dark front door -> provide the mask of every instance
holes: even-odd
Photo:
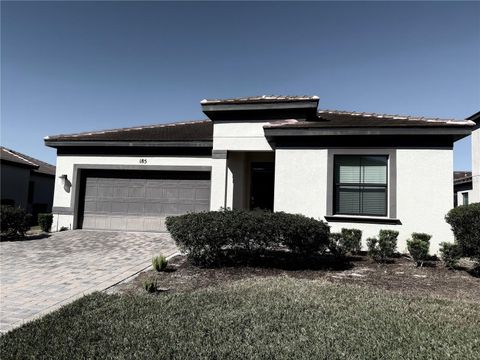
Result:
[[[250,203],[250,209],[252,210],[259,209],[273,211],[274,195],[274,162],[253,162],[251,168],[251,180]]]

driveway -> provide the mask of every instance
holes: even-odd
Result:
[[[0,242],[0,332],[5,332],[28,321],[52,311],[86,294],[96,291],[104,290],[150,266],[152,255],[161,253],[167,257],[178,251],[168,233],[154,233],[110,232],[78,230],[53,233],[49,238],[11,242]]]

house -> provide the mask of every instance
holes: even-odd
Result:
[[[432,250],[436,251],[441,241],[453,241],[453,235],[443,216],[453,207],[452,195],[453,142],[470,134],[476,123],[470,120],[445,120],[393,115],[326,110],[318,110],[319,97],[313,96],[261,96],[230,99],[202,100],[201,107],[208,120],[127,128],[45,137],[45,144],[57,149],[57,176],[53,211],[55,215],[54,227],[142,231],[165,231],[164,218],[169,215],[224,208],[261,209],[299,213],[327,221],[335,232],[344,227],[362,229],[364,239],[378,234],[379,229],[399,230],[399,250],[405,249],[405,242],[412,232],[425,232],[432,235]]]
[[[465,205],[472,203],[480,202],[480,111],[467,118],[467,120],[473,121],[478,125],[472,130],[471,141],[472,172],[466,171],[458,171],[454,172],[454,206]]]
[[[468,205],[472,197],[473,188],[472,179],[472,172],[468,171],[454,171],[454,207],[462,205]]]
[[[49,164],[16,151],[4,147],[0,147],[0,155],[1,197],[1,205],[10,205],[22,208],[33,215],[33,220],[36,221],[38,213],[42,213],[51,212],[52,208],[55,179],[55,166]]]

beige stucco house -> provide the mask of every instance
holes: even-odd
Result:
[[[57,148],[57,168],[54,204],[54,230],[63,226],[75,228],[143,231],[163,231],[165,216],[195,211],[214,210],[222,208],[263,209],[302,214],[327,221],[334,232],[345,227],[362,229],[364,239],[377,234],[380,228],[399,230],[399,250],[404,250],[406,240],[412,232],[426,232],[432,235],[432,250],[436,251],[440,242],[453,240],[453,235],[443,217],[453,206],[452,196],[453,142],[470,134],[476,123],[470,120],[445,120],[393,115],[323,110],[318,109],[319,98],[315,96],[261,96],[244,98],[204,100],[200,104],[208,120],[147,126],[45,137],[45,145]]]

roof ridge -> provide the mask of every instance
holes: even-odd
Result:
[[[375,113],[367,112],[349,111],[326,109],[318,109],[317,114],[325,113],[334,114],[340,114],[356,116],[372,117],[381,118],[388,118],[400,120],[409,120],[431,122],[438,122],[450,124],[450,123],[459,124],[463,123],[466,124],[470,124],[474,125],[475,123],[470,120],[462,120],[451,118],[436,118],[420,116],[402,115],[397,114]]]
[[[138,130],[159,128],[172,126],[192,124],[197,123],[210,122],[210,119],[204,119],[202,120],[197,120],[178,122],[157,124],[143,125],[131,127],[115,128],[111,129],[107,129],[95,131],[89,131],[70,134],[61,134],[49,136],[44,137],[44,140],[48,140],[54,138],[62,137],[65,136],[74,137],[86,135],[93,135],[126,131]]]
[[[11,149],[9,149],[3,146],[1,146],[1,149],[5,151],[11,155],[16,157],[34,166],[39,167],[39,164],[37,164],[26,158],[25,157],[26,155],[17,152]],[[35,159],[35,161],[39,161],[40,160]],[[32,160],[34,159],[32,158],[31,158]]]

